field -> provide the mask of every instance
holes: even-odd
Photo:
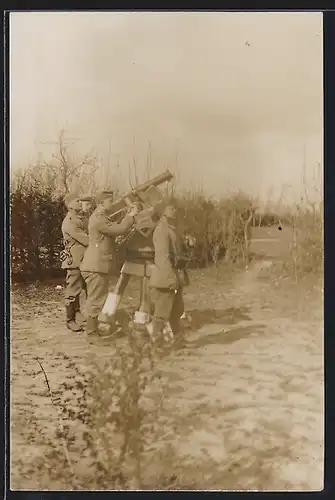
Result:
[[[160,379],[165,388],[163,404],[156,422],[156,432],[142,459],[141,488],[146,489],[251,490],[319,490],[323,488],[323,452],[324,412],[322,284],[308,279],[304,283],[294,284],[288,279],[277,279],[276,261],[268,258],[259,260],[235,270],[222,266],[218,269],[197,270],[191,271],[191,285],[185,291],[186,308],[192,319],[186,332],[187,346],[173,349],[159,361]],[[58,426],[57,411],[50,398],[42,372],[35,358],[39,359],[47,374],[53,394],[59,394],[63,383],[72,377],[69,362],[85,370],[88,355],[100,363],[115,356],[116,348],[126,342],[123,336],[107,347],[89,346],[84,335],[71,333],[64,327],[63,294],[54,283],[12,288],[11,357],[11,489],[70,489],[62,475],[49,477],[44,457],[50,439],[54,439]],[[138,282],[130,284],[122,307],[126,310],[136,309],[138,299]],[[85,461],[74,448],[70,453],[73,464],[80,475],[85,476]]]

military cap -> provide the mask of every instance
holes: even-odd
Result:
[[[93,201],[93,196],[89,195],[85,195],[87,194],[83,195],[79,197],[79,201],[86,201],[90,202]]]
[[[101,191],[96,194],[95,198],[98,204],[99,203],[100,203],[107,199],[112,198],[112,200],[114,196],[114,192],[112,191]]]
[[[174,200],[170,197],[166,197],[156,205],[155,206],[153,212],[155,216],[161,217],[163,214],[166,208],[167,207],[171,205],[174,206],[176,205]]]
[[[73,193],[68,193],[68,194],[64,196],[64,202],[67,207],[72,201],[80,199],[78,193],[71,192]]]

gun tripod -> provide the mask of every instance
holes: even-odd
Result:
[[[101,313],[98,318],[99,322],[110,325],[114,323],[115,314],[120,304],[125,291],[131,277],[141,277],[140,298],[140,305],[134,316],[134,323],[141,324],[145,324],[149,322],[151,314],[151,306],[149,294],[149,281],[151,266],[151,262],[137,263],[127,261],[123,264],[120,275],[113,292],[109,293]]]

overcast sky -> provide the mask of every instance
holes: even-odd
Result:
[[[264,197],[272,187],[277,194],[283,185],[290,184],[292,192],[300,192],[304,154],[310,180],[319,161],[323,165],[323,80],[322,13],[76,13],[38,13],[12,13],[10,25],[11,161],[12,169],[35,160],[39,151],[45,158],[52,153],[42,142],[56,140],[59,130],[65,127],[71,137],[81,138],[78,146],[84,151],[94,148],[107,158],[110,140],[113,157],[119,156],[121,166],[125,169],[134,152],[138,160],[144,162],[150,140],[157,171],[174,164],[177,150],[181,184],[201,183],[210,194],[220,195],[226,188],[247,190]]]

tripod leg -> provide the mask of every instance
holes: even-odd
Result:
[[[113,293],[119,297],[119,301],[118,304],[119,304],[121,300],[125,290],[129,282],[131,276],[128,274],[121,273],[121,274],[117,283],[114,289],[114,291]]]
[[[149,286],[149,281],[147,277],[143,277],[141,285],[140,305],[139,310],[140,312],[144,312],[148,314],[150,314],[150,305]]]
[[[150,314],[150,307],[149,282],[148,277],[144,276],[141,283],[140,300],[140,305],[138,311],[135,312],[135,316],[134,323],[145,323],[149,320]]]
[[[108,323],[113,322],[113,320],[116,310],[120,303],[125,290],[128,284],[130,279],[130,275],[121,273],[113,292],[110,292],[108,295],[103,308],[99,316],[99,322],[104,323]]]

